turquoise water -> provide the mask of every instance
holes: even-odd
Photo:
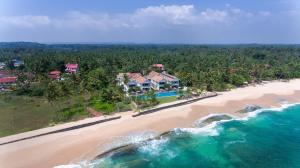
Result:
[[[156,98],[161,98],[166,97],[177,96],[177,92],[175,91],[167,91],[165,92],[159,92],[155,94]],[[141,99],[148,98],[144,95],[140,95],[140,98],[143,98]]]
[[[156,93],[156,97],[159,98],[164,97],[177,96],[177,92],[175,91],[169,91],[167,92],[162,92]]]
[[[276,109],[266,110],[256,116],[241,120],[229,120],[222,122],[218,122],[199,128],[181,128],[175,129],[168,134],[157,139],[136,143],[129,148],[116,151],[94,161],[90,167],[103,168],[101,167],[118,168],[126,167],[131,168],[229,168],[296,168],[300,167],[300,105],[295,105],[280,110]]]

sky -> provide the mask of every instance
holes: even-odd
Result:
[[[83,0],[0,0],[0,41],[4,42],[21,41],[26,41],[46,43],[161,43],[174,44],[172,43],[185,44],[228,44],[253,43],[276,44],[300,44],[300,0],[184,0]]]

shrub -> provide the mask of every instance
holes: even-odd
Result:
[[[92,105],[94,109],[101,112],[106,115],[113,113],[115,111],[115,107],[114,104],[105,102],[98,101],[100,102],[94,102],[93,105]]]
[[[74,106],[69,108],[65,108],[60,111],[57,112],[54,118],[54,122],[64,122],[77,119],[83,116],[87,116],[88,114],[85,110],[83,106],[78,104]]]

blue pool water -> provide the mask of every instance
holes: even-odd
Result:
[[[170,91],[168,92],[162,92],[156,93],[156,97],[159,98],[164,97],[177,96],[177,92],[175,91]]]
[[[165,97],[177,96],[177,92],[175,91],[167,91],[165,92],[159,92],[155,94],[157,99]],[[147,96],[143,95],[139,95],[141,96],[137,96],[142,99],[147,99]]]

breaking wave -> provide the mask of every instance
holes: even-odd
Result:
[[[201,118],[194,123],[193,127],[187,128],[174,128],[171,132],[170,130],[170,135],[190,134],[194,134],[206,136],[218,136],[222,128],[221,124],[227,122],[235,120],[240,121],[246,121],[251,118],[255,117],[259,114],[265,112],[280,112],[288,108],[293,106],[300,105],[300,103],[291,104],[283,103],[280,107],[268,108],[260,108],[253,111],[248,110],[252,108],[247,108],[248,112],[247,112],[245,117],[240,118],[226,114],[211,114],[205,117]],[[115,137],[113,141],[105,149],[113,149],[128,145],[136,145],[138,152],[145,153],[150,155],[159,156],[163,149],[164,150],[163,145],[167,144],[172,137],[159,135],[153,131],[146,131],[144,132],[131,134],[126,136],[119,137]],[[108,162],[110,158],[103,159],[105,158],[101,158],[91,161],[84,161],[79,163],[73,164],[56,166],[55,168],[89,168],[98,165],[102,162]],[[226,145],[231,145],[237,143],[243,143],[243,140],[237,140],[226,143]],[[170,151],[163,151],[168,153],[169,157],[175,157],[177,154],[170,150]],[[218,119],[210,122],[206,122],[214,117]]]

